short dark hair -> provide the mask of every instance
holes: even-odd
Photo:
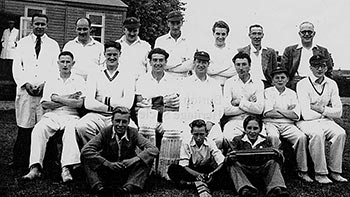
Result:
[[[235,63],[235,60],[238,59],[247,59],[250,66],[251,62],[251,59],[249,55],[249,54],[243,52],[239,52],[232,58],[232,62]]]
[[[249,33],[251,30],[251,29],[256,27],[259,28],[263,29],[264,28],[260,25],[258,24],[254,24],[250,26],[249,29]]]
[[[76,20],[75,24],[77,25],[77,24],[80,19],[84,19],[88,21],[88,26],[91,27],[91,20],[89,18],[85,17],[80,17]]]
[[[255,120],[258,124],[260,128],[260,131],[262,131],[263,122],[261,116],[253,115],[249,115],[249,116],[245,118],[243,122],[243,127],[245,131],[246,129],[246,128],[249,122],[253,120]]]
[[[129,115],[129,119],[131,115],[129,114],[131,113],[129,108],[122,106],[118,106],[113,110],[112,115],[112,121],[114,118],[115,114],[118,114],[116,113],[124,115]]]
[[[63,51],[58,55],[58,59],[62,56],[69,56],[73,59],[71,60],[74,60],[74,55],[69,51]]]
[[[165,60],[167,60],[169,56],[169,54],[163,49],[159,48],[155,48],[151,50],[148,54],[148,59],[151,60],[153,54],[161,54],[165,56]]]
[[[32,17],[32,24],[34,22],[34,18],[37,17],[42,17],[46,18],[46,23],[50,22],[49,21],[49,20],[46,14],[38,13],[34,13]]]
[[[118,42],[113,41],[109,40],[105,42],[104,47],[105,52],[106,50],[106,49],[111,47],[115,48],[120,51],[121,51],[121,44]]]
[[[207,131],[206,126],[206,122],[204,120],[200,119],[195,119],[197,120],[193,120],[189,125],[191,128],[191,132],[192,134],[192,129],[195,127],[201,128],[199,127],[205,127],[206,132]]]
[[[212,28],[212,32],[214,33],[215,32],[215,28],[225,28],[227,30],[227,34],[228,34],[230,30],[229,25],[225,22],[221,20],[220,20],[216,22],[215,22]]]

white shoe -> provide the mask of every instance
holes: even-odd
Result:
[[[66,167],[62,167],[62,171],[61,176],[64,183],[68,182],[73,180],[73,178],[71,174],[69,169]]]
[[[298,177],[307,182],[313,182],[313,181],[306,172],[298,172]]]
[[[318,183],[325,184],[329,184],[333,182],[325,175],[315,175],[315,179]]]
[[[31,167],[30,170],[30,172],[24,176],[23,175],[22,179],[27,180],[32,180],[38,178],[42,177],[41,176],[41,173],[38,168],[39,167]]]
[[[334,180],[338,182],[348,182],[348,180],[347,179],[342,177],[339,173],[330,173],[330,177]]]

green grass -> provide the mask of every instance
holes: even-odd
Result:
[[[12,156],[12,149],[16,135],[16,131],[14,110],[2,110],[0,113],[0,161],[0,196],[94,196],[89,191],[81,171],[75,172],[75,181],[70,184],[63,184],[60,179],[59,168],[44,169],[44,178],[29,182],[22,182],[18,179],[25,174],[28,170],[12,170],[7,165]],[[316,183],[306,183],[296,178],[293,173],[287,172],[285,176],[286,183],[291,196],[300,197],[350,197],[350,183],[336,183],[328,185],[323,185]],[[146,192],[137,196],[196,196],[196,192],[190,189],[182,190],[177,189],[171,182],[155,177],[151,177],[147,184]],[[343,176],[350,179],[350,153],[349,134],[345,146],[343,161]],[[349,117],[350,111],[348,106],[344,110],[346,117],[337,121],[347,132],[350,128],[350,122]],[[232,184],[231,188],[227,188],[213,192],[213,196],[232,196],[236,195]],[[264,196],[261,192],[259,196]]]

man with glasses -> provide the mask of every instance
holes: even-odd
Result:
[[[316,55],[321,55],[326,58],[326,62],[327,68],[325,75],[328,77],[332,77],[332,71],[333,67],[332,60],[330,54],[327,49],[321,46],[317,45],[313,42],[314,36],[316,35],[316,31],[314,29],[314,25],[310,22],[302,22],[299,27],[299,35],[301,39],[300,43],[295,45],[289,46],[285,49],[282,58],[282,64],[288,71],[290,80],[287,86],[295,90],[297,83],[302,79],[308,76],[313,75],[309,67],[309,60],[311,56]]]
[[[251,44],[245,47],[238,49],[238,52],[242,52],[246,53],[250,56],[252,61],[251,64],[251,72],[252,77],[263,81],[265,88],[272,86],[272,82],[271,75],[272,70],[277,67],[277,56],[275,50],[266,46],[262,45],[262,40],[264,36],[263,27],[258,24],[254,24],[249,27],[249,33],[248,35],[251,40]]]
[[[138,79],[142,75],[150,70],[150,68],[147,63],[148,63],[147,55],[151,49],[151,47],[149,43],[145,41],[140,39],[139,34],[139,30],[141,25],[140,20],[134,17],[130,17],[125,19],[123,23],[123,29],[124,35],[120,39],[115,41],[120,43],[122,49],[120,59],[121,65],[126,67],[119,68],[129,72],[132,71],[134,76]]]
[[[338,87],[335,81],[325,76],[328,69],[327,58],[320,55],[315,55],[310,58],[309,62],[312,75],[301,80],[297,85],[297,93],[301,109],[302,121],[297,122],[297,127],[309,137],[309,149],[312,160],[314,162],[315,176],[316,181],[323,184],[332,183],[332,182],[327,176],[327,175],[336,182],[347,182],[347,180],[341,176],[342,170],[342,156],[344,148],[346,136],[346,133],[344,129],[334,122],[333,118],[340,118],[342,114],[342,104],[339,95]],[[329,158],[326,163],[325,141],[330,141],[329,152]]]
[[[168,73],[181,80],[187,76],[189,71],[192,70],[193,65],[191,61],[189,61],[194,51],[194,47],[191,51],[189,40],[186,38],[181,30],[183,23],[183,14],[179,11],[171,11],[167,16],[168,26],[170,30],[169,33],[157,38],[155,42],[155,47],[164,49],[170,54],[166,68],[165,68]]]
[[[77,36],[76,38],[66,43],[63,49],[65,51],[69,51],[73,53],[76,61],[75,65],[73,68],[73,72],[84,77],[85,81],[89,73],[95,73],[98,71],[103,70],[103,63],[105,59],[104,56],[104,46],[99,42],[93,38],[90,34],[92,30],[91,25],[91,20],[85,17],[77,18],[76,25],[75,29]]]

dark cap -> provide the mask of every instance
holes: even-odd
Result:
[[[314,55],[310,58],[309,62],[311,66],[314,65],[325,64],[325,63],[327,60],[324,56],[320,55]]]
[[[210,57],[208,53],[204,51],[197,51],[196,53],[195,51],[194,58],[195,59],[206,61],[209,61],[210,59]]]
[[[128,19],[127,17],[123,23],[123,26],[128,29],[132,29],[139,28],[141,26],[140,21],[140,20],[134,17],[128,17]]]
[[[172,11],[168,13],[167,18],[168,21],[182,21],[183,19],[183,13],[182,15],[181,11]]]
[[[272,77],[277,74],[284,73],[288,76],[288,72],[284,67],[280,66],[279,66],[275,68],[274,68],[271,73],[271,77]]]

